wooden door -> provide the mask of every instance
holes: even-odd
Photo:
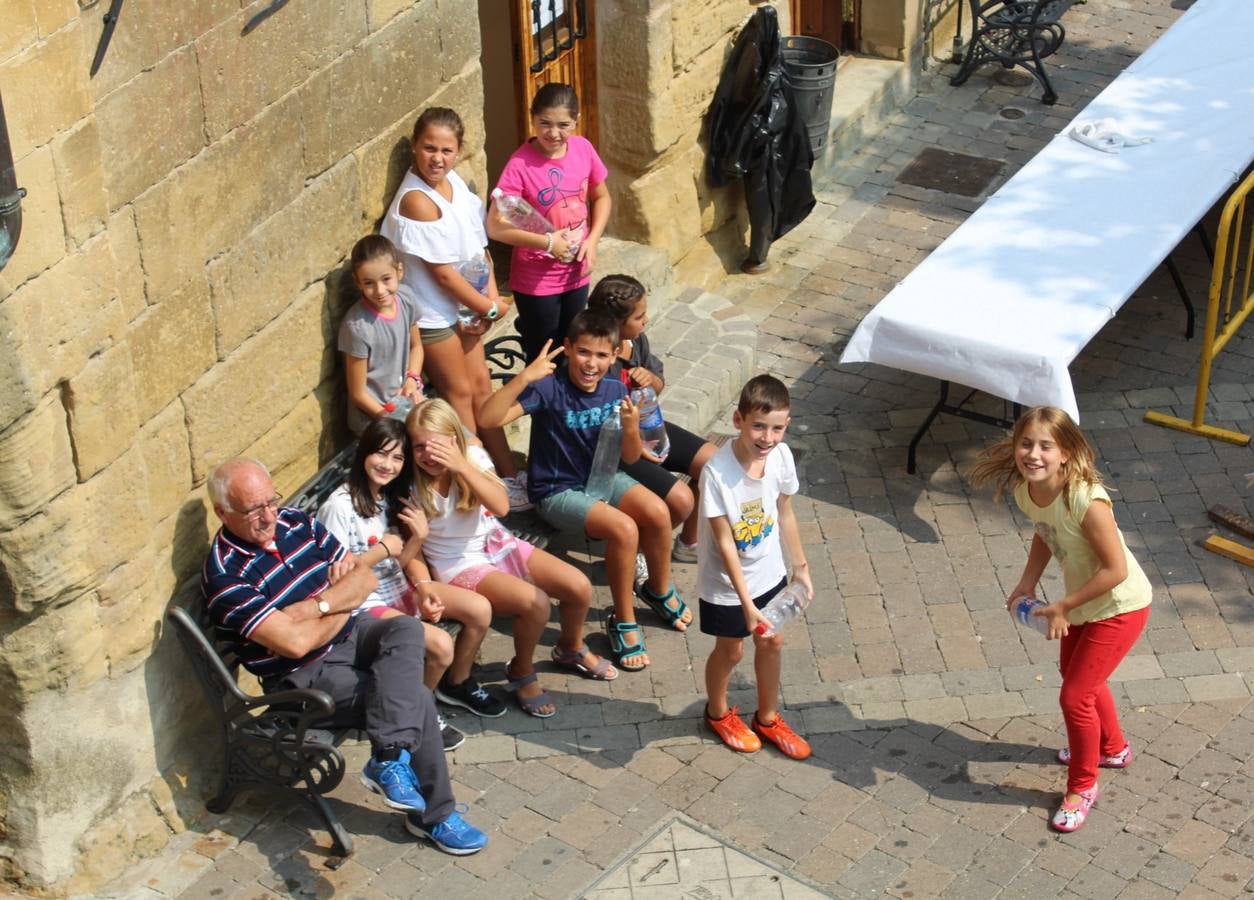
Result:
[[[857,42],[857,0],[792,0],[790,9],[797,34],[819,38],[844,51],[855,51]]]
[[[520,82],[522,86],[519,127],[520,134],[527,135],[530,130],[528,109],[539,87],[551,82],[567,83],[574,87],[580,103],[580,114],[576,131],[596,145],[595,49],[593,39],[592,2],[588,0],[515,0],[512,11],[520,65]]]

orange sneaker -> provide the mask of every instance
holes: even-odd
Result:
[[[807,741],[791,729],[778,713],[774,722],[769,725],[764,724],[760,721],[755,712],[752,722],[752,731],[762,738],[776,745],[779,750],[792,759],[803,760],[809,757],[812,751]]]
[[[738,716],[738,707],[732,706],[724,716],[717,719],[710,717],[707,706],[704,716],[705,722],[719,737],[727,746],[736,751],[748,753],[758,751],[761,747],[761,741],[744,723]]]

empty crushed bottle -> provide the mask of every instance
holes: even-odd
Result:
[[[483,296],[487,296],[490,273],[490,267],[484,253],[477,253],[473,257],[458,264],[457,268],[459,272],[472,287]],[[480,315],[464,305],[458,305],[458,321],[464,327],[472,327],[480,319]]]
[[[1045,617],[1033,616],[1033,611],[1044,607],[1048,605],[1047,601],[1034,597],[1025,595],[1016,599],[1011,605],[1010,611],[1012,618],[1021,625],[1047,636],[1049,629],[1049,622]]]
[[[755,634],[766,637],[773,636],[785,626],[803,614],[810,602],[810,597],[805,585],[797,581],[792,581],[787,585],[764,607],[760,611],[769,624],[759,623],[755,628]]]
[[[613,479],[618,467],[621,456],[622,438],[622,428],[619,408],[616,404],[611,415],[603,423],[600,430],[591,468],[585,489],[587,494],[597,499],[609,501],[611,495]]]
[[[644,449],[661,461],[669,454],[670,447],[660,402],[655,391],[651,386],[631,391],[632,401],[638,406],[640,415],[639,428]]]

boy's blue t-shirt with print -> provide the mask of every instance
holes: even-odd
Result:
[[[581,390],[570,381],[568,371],[564,368],[525,388],[518,401],[525,412],[532,417],[528,475],[528,495],[535,504],[546,497],[570,489],[583,489],[590,474],[601,425],[612,413],[615,404],[627,396],[627,388],[616,379],[602,378],[592,393]]]

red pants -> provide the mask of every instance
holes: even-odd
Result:
[[[1120,727],[1116,708],[1107,681],[1141,634],[1149,615],[1149,606],[1142,609],[1082,625],[1072,625],[1061,642],[1059,667],[1062,675],[1060,702],[1066,727],[1071,756],[1068,777],[1067,792],[1072,793],[1091,789],[1097,781],[1098,763],[1101,754],[1113,755],[1119,753],[1127,743]]]

